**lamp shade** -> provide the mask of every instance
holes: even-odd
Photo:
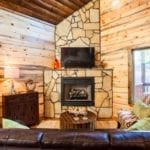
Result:
[[[5,67],[4,70],[4,78],[9,78],[14,79],[19,78],[20,75],[19,68],[13,67]]]

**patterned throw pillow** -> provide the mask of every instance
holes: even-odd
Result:
[[[134,111],[128,110],[121,110],[120,112],[119,110],[118,117],[118,121],[120,124],[122,129],[123,128],[128,128],[129,127],[136,122],[137,122],[138,118],[133,112]]]
[[[136,123],[138,120],[146,117],[150,117],[150,94],[147,94],[142,98],[143,99],[134,104],[133,108],[133,112],[132,110],[120,110],[118,114],[118,121],[120,124],[122,129],[123,128],[128,128],[132,125]]]

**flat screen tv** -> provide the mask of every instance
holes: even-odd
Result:
[[[61,50],[61,66],[67,68],[90,68],[95,66],[95,57],[94,53],[95,51],[94,47],[62,47]]]

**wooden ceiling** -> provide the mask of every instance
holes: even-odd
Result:
[[[55,25],[57,24],[70,15],[75,11],[79,9],[90,1],[92,0],[0,0],[0,8],[4,7],[5,8],[16,11],[21,13],[47,22]]]

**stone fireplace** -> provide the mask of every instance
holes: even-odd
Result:
[[[61,113],[66,111],[80,109],[85,108],[95,113],[98,119],[103,118],[110,118],[112,117],[113,109],[113,91],[112,87],[113,83],[113,71],[112,69],[86,68],[76,69],[68,68],[70,69],[45,70],[44,74],[45,88],[44,87],[45,95],[45,116],[48,117],[55,118],[59,118]],[[94,85],[91,85],[91,91],[92,89],[95,93],[90,96],[88,92],[88,97],[81,94],[81,96],[76,102],[76,94],[71,97],[73,99],[69,99],[69,91],[70,87],[71,89],[73,88],[74,93],[82,93],[85,89],[89,90],[90,88],[89,84],[90,85],[92,83],[89,83],[90,80],[94,80]],[[64,104],[64,100],[62,100],[64,89],[68,91],[66,98],[68,98],[65,102],[65,104]],[[83,81],[83,80],[80,79],[87,79],[84,85],[80,86]],[[72,83],[72,78],[73,80],[74,83]],[[65,80],[67,79],[68,81]],[[63,83],[64,85],[61,84]],[[67,86],[65,85],[68,84]],[[93,97],[95,98],[90,98]],[[81,105],[82,102],[82,107]]]
[[[94,106],[94,77],[62,77],[61,80],[61,102],[62,106]]]

